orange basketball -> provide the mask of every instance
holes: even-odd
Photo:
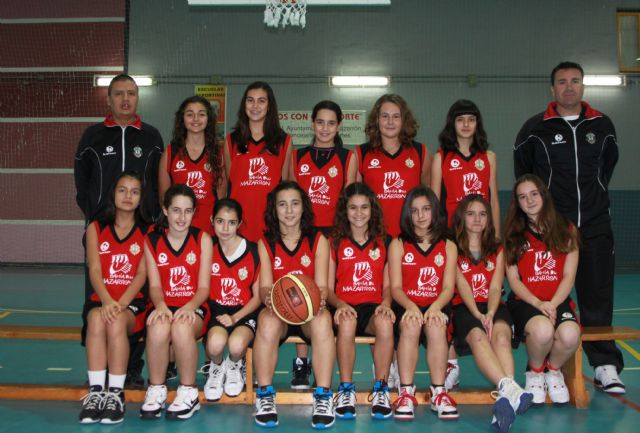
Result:
[[[320,309],[321,299],[320,291],[313,279],[303,274],[288,274],[283,276],[274,283],[271,293],[271,301],[272,309],[279,318],[285,322],[292,325],[301,325],[313,319]]]

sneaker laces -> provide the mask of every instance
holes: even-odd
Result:
[[[396,409],[401,406],[403,406],[407,405],[409,400],[415,406],[419,405],[418,404],[417,400],[414,395],[410,394],[409,392],[404,389],[403,388],[400,392],[399,396],[396,398],[392,404],[393,408]]]
[[[434,397],[434,401],[433,402],[435,406],[445,405],[455,407],[457,407],[457,404],[455,400],[446,392],[441,392]]]
[[[188,400],[189,388],[184,386],[179,386],[177,390],[176,396],[172,404],[172,406],[184,406],[185,404],[185,400]]]
[[[219,365],[214,366],[210,366],[208,370],[209,376],[207,382],[211,385],[215,384],[217,385],[221,384],[223,379],[224,373],[223,365]]]
[[[233,362],[229,360],[226,365],[226,372],[227,382],[234,383],[242,383],[242,361]]]
[[[120,409],[120,411],[124,411],[124,404],[118,393],[107,391],[100,405],[100,409],[104,410],[113,411]]]
[[[204,376],[208,378],[210,369],[210,362],[208,362],[199,368],[198,373],[200,373],[204,375]]]
[[[341,387],[338,392],[334,397],[334,404],[339,407],[344,406],[351,406],[352,404],[351,397],[355,395],[355,390],[353,385],[346,387]]]
[[[257,408],[257,414],[266,413],[271,413],[275,412],[276,408],[275,401],[275,394],[268,394],[263,396],[259,396],[256,402]]]
[[[165,388],[161,385],[150,385],[146,392],[145,398],[145,402],[149,400],[154,402],[161,403],[164,399],[164,394],[163,389]]]
[[[81,398],[83,407],[87,409],[102,409],[102,403],[104,399],[104,391],[90,391],[85,395]]]
[[[331,404],[330,395],[315,395],[313,415],[318,415],[323,416],[321,415],[333,416]]]

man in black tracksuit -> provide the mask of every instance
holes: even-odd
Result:
[[[108,104],[110,111],[103,122],[91,126],[84,131],[75,155],[74,174],[77,194],[76,200],[85,217],[85,226],[94,220],[102,218],[106,209],[107,197],[117,176],[125,171],[136,172],[142,177],[144,202],[141,206],[147,216],[154,219],[160,214],[160,206],[158,200],[158,167],[163,148],[163,141],[157,129],[150,125],[142,122],[137,114],[138,88],[134,80],[128,75],[122,74],[117,76],[111,81],[108,91]],[[127,385],[136,384],[141,385],[142,358],[144,344],[140,342],[132,342],[131,352],[127,378]],[[85,264],[85,294],[87,298],[93,291],[87,268]]]
[[[614,126],[609,118],[582,101],[584,87],[582,82],[584,74],[580,65],[572,62],[562,62],[551,73],[551,91],[556,101],[549,104],[546,111],[529,119],[520,130],[514,145],[514,169],[516,178],[526,173],[533,173],[543,179],[552,194],[557,210],[579,227],[581,241],[579,261],[575,283],[581,322],[584,326],[611,326],[613,310],[613,285],[615,266],[614,244],[609,207],[608,185],[618,158],[618,149]],[[624,367],[621,353],[613,341],[584,343],[584,350],[591,364],[595,369],[595,384],[607,392],[623,394],[626,390],[618,375]]]

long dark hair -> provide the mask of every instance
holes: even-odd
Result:
[[[246,113],[246,101],[249,90],[260,89],[266,91],[268,102],[268,108],[263,127],[264,135],[264,139],[266,143],[266,150],[273,155],[278,155],[286,137],[286,133],[282,129],[279,122],[277,102],[273,91],[271,87],[267,82],[257,81],[252,83],[246,88],[241,100],[237,115],[237,121],[231,133],[232,142],[237,145],[239,153],[247,153],[249,141],[252,139],[249,123],[249,119]]]
[[[171,205],[173,198],[177,196],[187,196],[192,202],[193,208],[195,209],[197,202],[196,196],[193,190],[189,187],[183,184],[174,184],[169,187],[165,193],[162,205],[163,209],[168,209]],[[163,233],[168,227],[168,222],[167,217],[162,211],[155,227],[156,231]]]
[[[377,247],[377,241],[383,238],[386,234],[384,224],[382,209],[372,190],[365,184],[361,182],[354,182],[345,187],[342,191],[337,202],[333,228],[331,236],[332,246],[334,249],[338,248],[341,241],[352,236],[350,225],[347,215],[348,200],[355,195],[360,195],[364,196],[368,199],[371,209],[371,216],[368,223],[367,234],[369,239],[374,240],[374,248]]]
[[[314,214],[311,202],[306,192],[294,181],[281,181],[268,195],[266,209],[264,215],[266,229],[264,233],[268,242],[272,243],[281,239],[280,225],[277,215],[277,194],[282,191],[291,189],[297,191],[300,195],[302,201],[303,211],[300,223],[301,237],[306,237],[311,233],[314,220]]]
[[[215,216],[220,210],[225,208],[231,210],[235,212],[239,223],[243,220],[243,210],[241,204],[237,200],[230,198],[223,198],[216,201],[213,210],[212,214],[215,219]]]
[[[474,115],[476,118],[476,129],[470,149],[472,153],[481,152],[486,152],[489,146],[487,139],[487,135],[483,125],[482,116],[479,109],[474,102],[464,99],[460,99],[452,104],[448,112],[445,125],[439,136],[440,147],[446,151],[455,151],[457,148],[457,136],[455,126],[455,121],[458,116],[467,115]]]
[[[134,213],[135,220],[135,224],[145,230],[150,223],[150,219],[146,210],[145,205],[144,193],[142,176],[138,172],[130,171],[126,171],[119,174],[115,179],[111,186],[107,197],[106,208],[103,216],[100,221],[104,224],[111,225],[115,223],[116,214],[115,199],[115,191],[120,180],[127,177],[137,180],[140,185],[140,202]]]
[[[434,244],[447,237],[447,232],[446,219],[443,213],[441,204],[433,191],[429,188],[422,185],[418,185],[409,191],[402,205],[400,226],[401,228],[401,238],[406,241],[417,243],[424,241],[416,235],[414,225],[412,219],[412,204],[415,199],[421,197],[426,197],[431,207],[431,223],[428,229],[429,239],[429,243]]]
[[[343,119],[343,114],[341,109],[339,105],[333,101],[328,100],[324,100],[317,103],[313,108],[311,117],[314,122],[319,111],[323,109],[329,110],[334,112],[336,116],[339,125]],[[343,147],[343,142],[338,130],[334,139],[334,144],[336,149],[339,149]],[[315,136],[314,141],[315,143]]]
[[[418,124],[406,101],[400,96],[396,94],[384,94],[374,104],[369,114],[365,131],[372,148],[378,148],[382,146],[382,138],[379,125],[379,118],[381,107],[384,103],[389,102],[394,104],[399,107],[402,120],[402,126],[400,131],[399,140],[402,147],[410,147],[416,136],[418,128]]]
[[[548,250],[566,254],[578,248],[579,243],[577,230],[570,221],[556,211],[551,194],[544,183],[538,176],[531,174],[525,174],[517,179],[512,190],[511,201],[506,216],[504,228],[504,236],[506,260],[508,265],[516,265],[524,252],[527,242],[525,235],[530,226],[541,235]],[[526,214],[520,207],[517,195],[517,187],[525,182],[533,183],[541,196],[543,204],[536,222],[531,221]]]
[[[476,202],[482,204],[487,214],[487,225],[482,234],[481,239],[481,260],[497,252],[500,242],[496,239],[495,228],[490,205],[481,194],[470,194],[463,198],[459,203],[454,214],[453,223],[453,228],[459,255],[470,258],[474,258],[469,248],[469,239],[465,224],[465,214],[471,205]]]
[[[219,184],[222,179],[222,159],[220,150],[216,136],[216,116],[209,101],[205,98],[198,95],[194,95],[184,100],[179,107],[175,114],[173,133],[171,143],[178,147],[180,154],[187,155],[186,144],[187,130],[184,123],[184,114],[187,106],[192,103],[196,103],[200,104],[205,108],[207,116],[207,124],[204,131],[205,135],[205,152],[213,174],[213,192],[215,195],[215,187]]]

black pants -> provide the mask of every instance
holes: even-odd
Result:
[[[612,322],[614,293],[613,286],[615,267],[615,257],[613,233],[609,224],[602,228],[581,228],[581,245],[579,253],[579,261],[575,283],[581,324],[585,326],[611,326]],[[601,341],[599,342],[584,342],[583,348],[592,367],[610,364],[615,366],[619,373],[624,367],[622,354],[613,341]]]

